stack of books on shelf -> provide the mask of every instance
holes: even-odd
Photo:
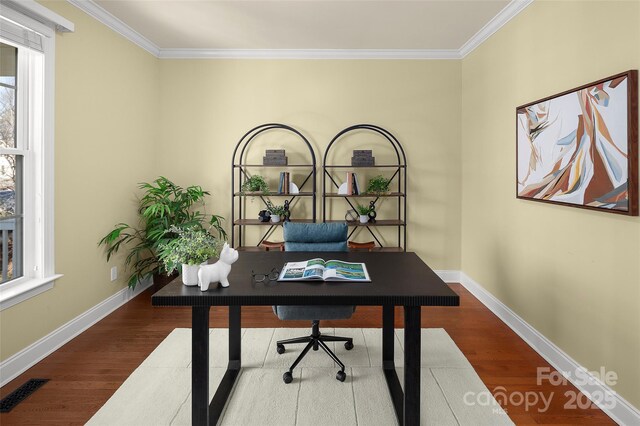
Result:
[[[280,172],[278,191],[279,194],[289,194],[290,186],[290,173],[288,172]]]
[[[361,190],[358,181],[356,173],[351,172],[347,172],[346,177],[347,188],[346,195],[359,195],[361,194]]]
[[[271,166],[276,165],[288,165],[288,159],[285,155],[285,149],[267,149],[264,157],[263,158],[263,165],[267,165]]]
[[[372,150],[353,150],[353,155],[351,161],[352,166],[374,166],[375,161],[375,157],[372,156]]]

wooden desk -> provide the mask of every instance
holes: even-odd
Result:
[[[391,253],[367,252],[334,253],[288,252],[241,252],[238,261],[233,265],[229,279],[230,285],[227,289],[215,285],[204,293],[197,287],[185,287],[178,278],[152,296],[153,306],[192,306],[192,425],[216,425],[241,367],[241,306],[265,305],[379,305],[383,307],[383,369],[400,426],[420,425],[420,411],[421,306],[459,306],[459,297],[414,253],[407,252]],[[365,263],[372,279],[371,283],[337,282],[285,282],[253,283],[251,269],[258,273],[268,272],[274,267],[281,269],[285,262],[307,260],[315,257]],[[210,306],[229,306],[229,361],[227,370],[210,404],[208,392],[209,328],[209,310]],[[404,306],[404,393],[397,376],[394,363],[394,306]]]

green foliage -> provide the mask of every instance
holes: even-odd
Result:
[[[369,205],[364,205],[356,204],[355,209],[358,213],[360,215],[367,215],[370,213],[371,209]]]
[[[162,263],[166,272],[170,274],[179,268],[181,264],[197,265],[213,257],[217,257],[219,254],[221,242],[204,229],[197,227],[182,229],[172,226],[168,232],[177,234],[177,237],[159,245],[158,250],[158,258]]]
[[[100,240],[98,244],[106,247],[107,261],[122,248],[126,248],[128,253],[125,259],[125,266],[131,272],[128,281],[129,287],[134,288],[137,282],[148,277],[153,274],[162,272],[163,266],[158,256],[158,248],[179,236],[176,232],[171,231],[172,227],[180,229],[195,228],[204,229],[203,224],[208,217],[195,207],[204,207],[204,196],[210,194],[199,186],[180,187],[164,177],[160,177],[151,183],[140,183],[139,188],[145,191],[140,201],[139,214],[139,223],[137,227],[132,226],[125,223],[118,223],[113,230]],[[209,228],[215,230],[222,239],[226,238],[226,234],[222,226],[223,217],[212,215],[208,220]]]
[[[285,212],[284,206],[277,206],[273,204],[270,200],[267,200],[266,205],[267,205],[267,209],[270,213],[272,215],[279,216],[283,216]]]
[[[390,180],[381,175],[378,175],[369,180],[367,188],[367,193],[373,194],[377,194],[377,195],[385,193],[389,191]]]
[[[267,183],[263,177],[259,175],[253,175],[244,181],[241,187],[241,193],[245,194],[249,192],[260,192],[265,195],[268,195],[270,192],[270,190]]]

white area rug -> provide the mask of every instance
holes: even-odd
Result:
[[[275,341],[304,335],[311,330],[299,328],[242,329],[242,369],[220,423],[224,425],[278,426],[291,425],[327,426],[348,425],[396,425],[397,421],[381,367],[382,329],[322,328],[321,333],[353,337],[355,347],[350,351],[345,350],[343,344],[327,343],[346,366],[347,379],[343,384],[334,378],[338,368],[323,351],[310,351],[294,371],[294,381],[290,384],[283,384],[282,376],[302,349],[304,345],[288,345],[285,354],[278,355]],[[130,376],[88,423],[92,425],[191,425],[191,329],[175,329]],[[512,425],[511,420],[502,411],[460,350],[443,329],[422,329],[421,425]],[[228,353],[228,331],[224,329],[210,329],[210,396],[212,396],[226,369]],[[403,329],[396,331],[395,360],[399,380],[403,382]],[[491,404],[472,403],[479,399],[486,403],[487,396]]]

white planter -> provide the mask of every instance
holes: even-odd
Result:
[[[280,216],[271,214],[273,215],[270,216],[270,221],[273,223],[279,223],[280,221]]]
[[[359,215],[359,219],[361,224],[367,223],[369,220],[369,216],[367,215]]]
[[[184,285],[189,286],[198,286],[198,272],[201,265],[194,265],[182,264],[182,280]]]

